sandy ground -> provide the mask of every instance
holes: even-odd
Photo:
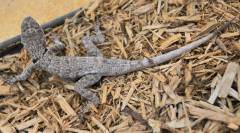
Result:
[[[73,10],[83,6],[87,6],[88,0],[0,0],[0,30],[0,42],[1,42],[14,36],[20,33],[20,25],[23,18],[27,16],[31,16],[35,18],[42,24],[47,22],[52,19],[56,17],[61,16]]]

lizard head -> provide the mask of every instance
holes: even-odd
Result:
[[[27,17],[22,21],[21,28],[21,42],[24,46],[24,47],[29,53],[33,61],[36,61],[41,58],[44,54],[46,50],[46,48],[44,46],[46,42],[46,41],[43,30],[39,24],[31,17]]]

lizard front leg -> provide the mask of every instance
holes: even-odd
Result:
[[[98,23],[95,27],[95,29],[96,35],[90,36],[89,37],[89,33],[88,31],[87,35],[82,38],[82,40],[83,44],[87,51],[87,56],[103,56],[101,52],[96,46],[95,44],[98,43],[103,43],[105,39],[105,38],[101,31],[99,27],[99,25]]]
[[[51,52],[56,52],[64,49],[65,47],[64,43],[61,42],[59,38],[60,37],[54,37],[53,41],[54,43],[55,44],[47,49]]]
[[[90,36],[88,35],[87,35],[83,37],[82,40],[83,44],[87,51],[87,56],[103,56],[101,52],[96,46],[93,42]]]
[[[36,66],[36,64],[32,63],[28,65],[21,74],[10,78],[7,80],[5,81],[10,84],[14,83],[18,81],[22,81],[25,80],[31,75],[32,71]]]
[[[84,76],[76,82],[74,89],[76,91],[83,97],[95,105],[98,105],[100,102],[99,97],[94,93],[89,90],[88,91],[88,87],[89,87],[95,84],[100,80],[102,76],[97,74],[89,74]]]

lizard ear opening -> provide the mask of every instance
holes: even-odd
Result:
[[[37,60],[41,58],[44,53],[45,53],[46,49],[44,46],[46,42],[46,38],[45,38],[43,30],[39,24],[31,17],[25,17],[21,25],[21,42],[24,46],[24,48],[28,51],[30,55],[33,60]]]

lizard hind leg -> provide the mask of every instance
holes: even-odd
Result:
[[[97,74],[89,74],[84,76],[76,82],[74,89],[76,91],[83,97],[92,103],[97,106],[100,102],[99,97],[94,93],[92,92],[87,88],[95,84],[100,80],[102,76]]]

